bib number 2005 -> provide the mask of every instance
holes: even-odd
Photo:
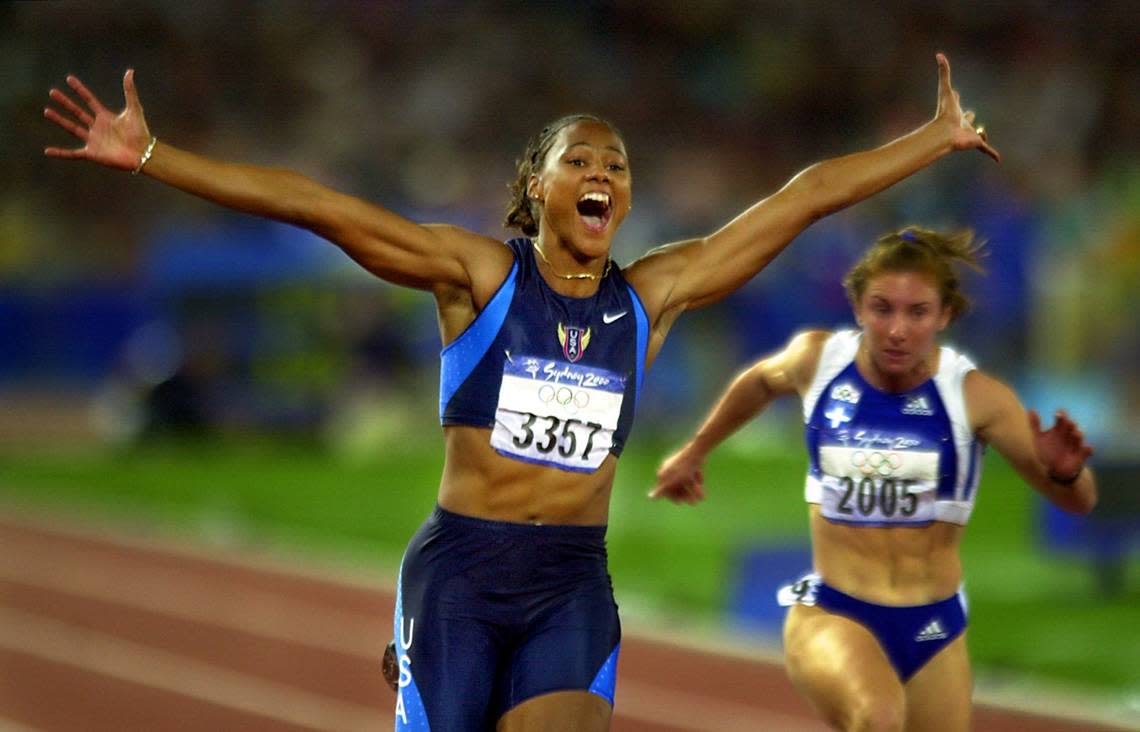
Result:
[[[836,506],[836,511],[841,514],[868,517],[874,515],[890,518],[895,516],[910,517],[915,515],[918,507],[918,495],[910,490],[917,481],[906,479],[886,478],[879,481],[869,477],[864,477],[857,482],[851,477],[843,476],[840,481],[844,491]]]

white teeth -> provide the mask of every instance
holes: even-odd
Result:
[[[610,204],[610,195],[600,192],[588,192],[581,197],[578,201],[596,201],[602,203],[608,207]]]

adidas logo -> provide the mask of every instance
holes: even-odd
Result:
[[[939,619],[935,618],[928,623],[915,637],[916,642],[939,640],[947,638],[948,634],[943,628]]]
[[[901,410],[903,414],[911,415],[932,416],[934,412],[926,397],[922,395],[909,396],[906,403]]]

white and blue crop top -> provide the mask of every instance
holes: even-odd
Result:
[[[805,489],[805,500],[819,505],[821,514],[830,521],[864,526],[923,526],[935,521],[966,525],[972,512],[981,470],[982,445],[969,427],[963,392],[964,377],[976,367],[968,358],[942,346],[937,375],[913,389],[902,393],[883,392],[867,383],[854,365],[861,334],[857,331],[845,330],[834,333],[824,344],[814,379],[803,400],[805,435],[810,463]]]
[[[505,281],[469,327],[441,351],[440,417],[442,425],[467,425],[491,428],[490,443],[501,454],[510,458],[571,471],[592,472],[598,468],[608,453],[620,455],[633,422],[636,402],[641,389],[648,343],[648,320],[641,301],[616,266],[611,268],[592,297],[578,298],[561,295],[550,288],[538,271],[530,238],[516,238],[506,242],[516,260]]]

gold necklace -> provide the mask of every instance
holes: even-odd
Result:
[[[595,280],[604,279],[609,273],[613,261],[607,256],[607,262],[601,275],[590,273],[564,274],[557,272],[536,241],[532,239],[532,245],[540,257],[549,267],[552,275],[558,278],[566,280]]]

